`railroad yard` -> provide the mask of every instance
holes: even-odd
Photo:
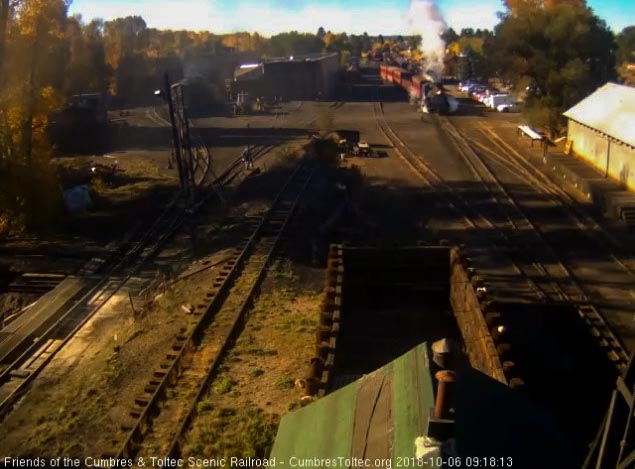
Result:
[[[421,282],[437,293],[390,299],[370,290],[358,293],[355,319],[341,322],[343,344],[335,352],[335,375],[313,389],[307,374],[313,373],[320,348],[325,302],[361,286],[350,280],[335,288],[328,281],[338,274],[332,246],[390,249],[398,247],[445,247],[462,258],[483,304],[483,324],[500,369],[472,365],[530,399],[546,411],[566,438],[565,454],[579,468],[604,417],[618,375],[625,371],[635,347],[635,263],[632,232],[623,222],[610,219],[580,191],[559,181],[540,148],[516,133],[523,120],[519,114],[488,112],[448,84],[449,93],[459,101],[461,113],[442,115],[421,113],[404,98],[384,101],[377,67],[362,68],[371,99],[356,101],[284,101],[274,112],[257,115],[199,117],[192,119],[192,133],[209,148],[211,166],[197,204],[191,206],[176,198],[177,173],[166,166],[171,150],[169,123],[161,106],[131,109],[122,117],[127,129],[108,156],[57,158],[56,163],[70,174],[87,164],[117,165],[113,183],[101,182],[94,210],[73,220],[74,239],[62,228],[38,239],[9,239],[0,246],[0,257],[10,269],[23,274],[2,297],[5,324],[0,336],[0,455],[31,457],[267,457],[281,418],[386,363],[418,343],[418,334],[400,336],[399,325],[430,304],[435,326],[452,332],[472,361],[474,326],[462,321],[458,308],[438,300],[436,280],[450,284],[449,265],[435,280],[428,270]],[[354,130],[372,147],[374,156],[341,156],[332,133],[339,129]],[[387,345],[371,337],[382,325],[368,326],[364,313],[381,303]],[[378,344],[371,369],[356,369],[358,349],[373,349]],[[381,286],[393,279],[390,269],[370,268],[367,280]],[[245,145],[254,147],[254,168],[245,168],[239,157]],[[352,251],[360,265],[355,275],[363,275],[363,252]],[[564,142],[547,149],[551,153],[563,153]],[[327,336],[339,321],[328,319]],[[20,336],[31,326],[32,336]]]

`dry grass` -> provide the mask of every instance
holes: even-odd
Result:
[[[37,379],[21,405],[0,427],[0,454],[81,457],[100,455],[113,450],[112,440],[121,438],[121,423],[125,421],[137,395],[141,394],[148,379],[181,328],[189,326],[190,322],[181,308],[182,304],[195,304],[206,292],[216,271],[210,270],[163,286],[143,299],[135,300],[137,314],[133,314],[126,294],[119,302],[100,312],[75,336]],[[258,455],[267,451],[274,436],[279,416],[297,405],[297,393],[288,387],[291,379],[303,376],[314,347],[314,329],[318,314],[320,297],[315,291],[302,291],[292,264],[282,263],[267,282],[248,319],[243,337],[247,337],[224,362],[220,380],[214,384],[220,393],[211,392],[199,405],[201,427],[194,428],[197,445],[210,445],[214,452],[227,451],[233,455]],[[127,187],[100,187],[115,198],[145,188],[154,181],[150,178],[133,182]],[[202,451],[196,444],[191,453]],[[227,256],[219,252],[216,261]],[[129,175],[135,174],[131,168],[125,168]],[[322,279],[322,272],[315,273]]]
[[[250,312],[243,331],[232,349],[219,367],[219,375],[212,384],[211,391],[199,405],[199,412],[188,438],[184,453],[188,456],[266,456],[272,445],[280,416],[297,407],[299,394],[294,388],[295,379],[305,376],[314,348],[314,334],[319,310],[320,294],[302,290],[292,263],[283,261],[273,265],[263,287],[263,291]]]
[[[127,293],[118,294],[112,304],[98,313],[82,331],[65,348],[38,379],[20,407],[0,426],[0,453],[52,457],[63,456],[83,457],[113,451],[111,440],[122,437],[120,426],[128,417],[128,412],[133,406],[135,396],[143,394],[143,388],[179,330],[188,326],[189,320],[181,308],[182,304],[194,301],[206,291],[211,273],[207,272],[167,286],[161,286],[145,303],[136,297],[135,308],[138,313],[133,315]]]

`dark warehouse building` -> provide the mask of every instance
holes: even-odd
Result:
[[[328,98],[333,95],[335,88],[336,76],[339,66],[339,53],[330,53],[328,54],[317,54],[284,58],[267,59],[256,64],[243,65],[236,70],[232,87],[232,94],[245,92],[252,96],[281,97],[286,100],[297,99],[314,99],[318,97]]]

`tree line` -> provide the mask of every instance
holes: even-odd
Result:
[[[124,94],[129,83],[125,78],[141,69],[147,75],[156,71],[148,65],[161,58],[179,59],[190,54],[220,54],[235,51],[250,53],[253,57],[268,56],[285,56],[326,51],[344,51],[357,55],[371,46],[372,40],[366,34],[358,36],[319,31],[315,34],[288,32],[266,38],[256,33],[215,34],[211,32],[175,31],[149,28],[142,17],[128,17],[105,21],[98,19],[85,21],[79,16],[69,16],[67,0],[0,0],[0,79],[4,85],[0,88],[0,234],[8,230],[26,227],[48,226],[59,214],[61,207],[61,189],[49,163],[53,152],[46,130],[51,115],[62,108],[73,94],[94,92],[114,96]]]
[[[467,55],[470,62],[475,65],[472,70],[473,77],[496,78],[509,83],[526,98],[524,112],[531,124],[547,129],[554,135],[562,131],[565,123],[562,113],[608,81],[616,81],[635,87],[635,26],[628,27],[616,35],[608,27],[606,23],[589,8],[584,0],[509,0],[504,2],[507,9],[499,14],[499,22],[492,31],[467,29],[458,34],[450,29],[444,35],[450,55]]]
[[[425,60],[418,47],[421,38],[416,36],[383,37],[332,32],[321,28],[314,34],[291,31],[266,38],[256,33],[215,34],[211,32],[175,31],[149,28],[142,17],[117,18],[111,21],[95,20],[85,21],[79,16],[69,16],[67,0],[0,0],[0,75],[3,85],[0,89],[0,232],[12,227],[47,225],[60,212],[59,186],[48,164],[52,150],[46,131],[50,115],[61,108],[72,94],[94,92],[119,96],[130,86],[127,72],[143,69],[147,75],[156,71],[148,65],[162,58],[181,58],[191,54],[222,54],[237,51],[255,58],[287,56],[330,51],[340,52],[343,65],[353,56],[381,57],[386,53],[400,54],[411,60]],[[451,29],[444,34],[449,56],[468,53],[478,59],[480,76],[500,78],[527,92],[527,113],[533,123],[557,132],[562,126],[561,112],[581,99],[607,80],[618,80],[635,86],[635,26],[628,27],[615,36],[582,0],[507,0],[494,31],[465,28],[458,34]]]

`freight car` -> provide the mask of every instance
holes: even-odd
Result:
[[[381,64],[380,67],[380,76],[383,81],[387,81],[388,79],[388,66],[385,64]]]

